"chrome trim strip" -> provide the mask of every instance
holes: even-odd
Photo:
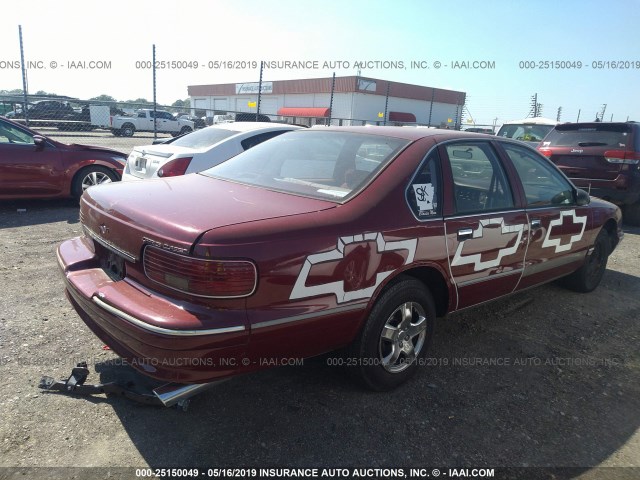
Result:
[[[464,215],[466,214],[458,214],[451,216],[445,216],[444,219],[445,221],[452,220],[462,219],[474,217],[485,216],[497,216],[503,214],[521,213],[520,212],[524,213],[527,210],[520,208],[516,208],[509,210],[497,210],[499,211],[489,210],[484,212],[472,214]]]
[[[149,324],[122,311],[108,304],[96,296],[91,298],[95,304],[112,314],[132,324],[151,332],[164,335],[182,337],[201,336],[237,332],[245,330],[245,326],[238,326],[204,330],[180,330],[168,329]]]
[[[298,315],[279,319],[260,322],[252,325],[252,329],[257,329],[279,325],[299,321],[325,316],[338,313],[357,310],[365,310],[367,303],[357,303],[359,304],[346,305],[344,306],[311,313]]]
[[[464,286],[480,283],[487,281],[492,280],[503,277],[520,273],[520,275],[523,271],[522,267],[521,269],[515,269],[510,271],[483,277],[478,279],[469,280],[458,284],[460,287]]]
[[[97,234],[84,224],[82,226],[85,233],[95,241],[100,244],[104,247],[112,251],[117,254],[122,256],[126,259],[134,263],[138,260],[137,257],[119,248],[110,242],[104,239]]]

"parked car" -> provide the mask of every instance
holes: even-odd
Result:
[[[236,122],[216,125],[195,131],[173,140],[134,148],[128,158],[123,177],[123,181],[175,176],[202,171],[228,159],[264,141],[275,137],[283,133],[301,128],[293,125],[252,122]]]
[[[41,135],[35,131],[0,116],[0,199],[51,197],[79,197],[90,186],[112,182],[120,179],[123,171],[126,157],[123,153],[105,148],[74,144],[70,145],[61,143]]]
[[[90,329],[138,370],[157,379],[183,383],[201,384],[346,347],[346,355],[335,358],[353,370],[366,386],[379,391],[394,388],[414,374],[432,339],[436,317],[558,279],[581,293],[595,290],[605,272],[608,256],[622,238],[620,208],[578,189],[541,154],[518,142],[473,133],[396,127],[329,127],[304,129],[276,137],[202,173],[133,185],[125,182],[85,192],[80,203],[84,235],[61,243],[57,253],[71,303]]]
[[[123,115],[125,116],[114,116],[110,117],[110,129],[114,136],[132,137],[136,131],[147,132],[153,132],[154,130],[160,133],[169,133],[175,136],[182,135],[194,130],[194,122],[182,118],[176,119],[171,113],[167,111],[148,109],[141,109],[136,112],[135,116]]]
[[[535,148],[554,127],[559,123],[555,120],[539,117],[534,117],[521,120],[510,121],[502,125],[497,134],[498,137],[509,138],[521,141]]]
[[[610,123],[595,122],[591,123],[572,123],[559,125],[548,135],[540,146],[539,151],[554,163],[579,187],[588,190],[591,194],[622,206],[625,222],[634,225],[640,225],[640,124],[635,122],[618,122]]]
[[[205,128],[207,125],[204,119],[195,115],[190,114],[186,113],[175,113],[173,115],[176,120],[182,119],[192,121],[194,124],[194,129],[198,129]]]

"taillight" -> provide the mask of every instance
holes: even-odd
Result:
[[[167,177],[180,176],[185,174],[185,172],[189,165],[193,157],[181,157],[170,161],[165,164],[159,169],[157,173],[159,177]]]
[[[257,273],[255,265],[251,261],[241,260],[213,260],[197,258],[173,253],[153,246],[147,246],[144,251],[143,263],[146,276],[152,280],[172,289],[197,296],[215,298],[229,298],[249,296],[254,292],[257,281]]]
[[[629,152],[622,150],[609,150],[604,153],[605,158],[609,163],[618,164],[627,164],[636,165],[640,163],[640,154],[633,152]]]
[[[537,149],[540,153],[546,157],[550,158],[552,155],[552,150],[549,148],[541,147]]]

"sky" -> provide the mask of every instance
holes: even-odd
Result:
[[[637,32],[640,22],[640,0],[534,0],[433,1],[427,0],[325,0],[314,2],[295,0],[192,0],[184,2],[60,0],[56,1],[25,0],[3,4],[0,34],[0,91],[21,88],[19,25],[22,29],[25,60],[33,65],[28,70],[28,92],[43,91],[85,99],[103,94],[122,100],[153,97],[153,75],[149,67],[155,44],[157,61],[167,63],[156,72],[157,100],[161,105],[188,98],[187,85],[245,82],[258,82],[260,60],[303,61],[307,68],[264,70],[264,81],[362,74],[368,77],[467,92],[466,117],[480,126],[528,117],[532,96],[536,93],[544,116],[555,119],[561,106],[561,121],[591,121],[604,107],[604,121],[640,120],[640,43]]]

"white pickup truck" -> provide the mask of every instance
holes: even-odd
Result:
[[[112,133],[116,136],[132,137],[136,131],[150,132],[154,131],[154,109],[142,109],[137,111],[135,115],[131,116],[115,116],[110,118],[110,128]],[[169,133],[176,136],[188,133],[194,130],[194,122],[186,119],[176,119],[170,112],[159,110],[155,110],[155,117],[156,131],[159,133]]]

